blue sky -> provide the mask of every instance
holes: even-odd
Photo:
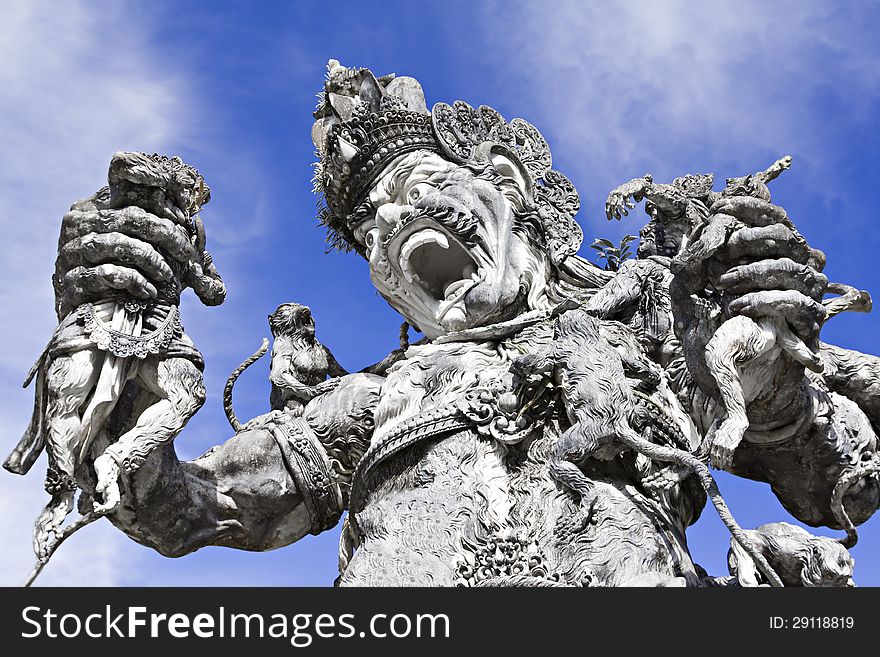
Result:
[[[204,172],[214,198],[203,213],[216,262],[230,290],[226,305],[206,309],[191,297],[182,305],[184,325],[207,359],[208,403],[177,440],[178,454],[189,459],[230,436],[219,398],[226,375],[268,335],[266,315],[285,300],[312,306],[320,338],[351,371],[378,360],[396,346],[399,317],[374,293],[364,263],[355,256],[325,253],[311,192],[311,114],[328,58],[420,79],[429,103],[459,99],[493,106],[509,119],[520,115],[538,126],[552,146],[555,167],[567,173],[581,193],[585,240],[636,233],[643,222],[641,210],[620,224],[606,222],[601,207],[610,188],[649,171],[663,183],[681,174],[714,171],[719,179],[762,169],[785,153],[794,156],[793,168],[772,185],[774,194],[812,244],[827,251],[829,277],[879,294],[877,200],[880,93],[880,4],[872,2],[714,2],[710,8],[687,2],[392,2],[212,3],[32,2],[3,0],[0,30],[0,212],[3,233],[0,335],[0,410],[5,418],[2,449],[8,452],[27,423],[33,396],[19,384],[55,326],[50,278],[61,217],[71,202],[104,185],[109,158],[116,149],[177,153]],[[336,531],[263,555],[213,548],[176,560],[163,558],[101,523],[79,533],[60,550],[39,581],[44,584],[196,585],[330,585],[336,573]],[[0,584],[16,584],[31,567],[30,527],[44,502],[41,461],[26,479],[0,473]],[[742,526],[790,518],[764,485],[720,475],[720,485]],[[724,574],[729,536],[710,509],[688,534],[694,558],[714,574]],[[845,315],[834,319],[823,331],[824,340],[877,354],[878,315]],[[880,520],[864,525],[855,554],[857,583],[880,585]],[[267,408],[266,362],[242,376],[235,393],[238,416],[252,417]]]

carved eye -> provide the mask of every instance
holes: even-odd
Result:
[[[374,237],[370,235],[375,229],[375,223],[374,216],[370,216],[367,220],[363,221],[358,226],[353,229],[353,234],[356,241],[364,245],[369,249],[373,245]]]
[[[421,198],[430,193],[434,188],[430,185],[425,183],[421,183],[411,188],[407,194],[407,200],[408,204],[413,204]]]

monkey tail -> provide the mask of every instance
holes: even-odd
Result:
[[[356,527],[353,523],[349,512],[343,522],[339,545],[338,562],[339,577],[341,578],[345,572],[359,544],[359,537]]]
[[[234,413],[232,396],[235,382],[246,369],[264,355],[268,351],[269,345],[269,339],[263,338],[261,347],[238,367],[230,375],[224,387],[223,402],[224,410],[228,420],[234,431],[239,432],[242,425]]]
[[[831,509],[836,520],[846,532],[846,537],[839,540],[843,546],[849,549],[855,546],[858,540],[858,535],[854,524],[845,510],[843,503],[843,498],[851,486],[864,476],[880,472],[880,463],[876,456],[870,460],[860,462],[850,469],[842,473],[832,492]]]
[[[627,447],[656,461],[676,463],[692,470],[696,475],[722,521],[736,540],[754,561],[758,568],[774,587],[783,587],[782,581],[748,536],[737,523],[724,500],[708,467],[694,455],[681,449],[658,445],[644,439],[633,431],[621,432],[620,439]]]
[[[405,321],[400,325],[399,338],[400,349],[405,351],[409,346],[409,339],[408,332],[410,327],[409,322]]]

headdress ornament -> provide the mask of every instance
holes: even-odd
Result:
[[[524,119],[516,118],[508,122],[495,110],[487,106],[473,107],[461,100],[451,104],[437,103],[429,114],[420,84],[413,78],[390,75],[377,78],[367,69],[344,68],[335,60],[330,60],[324,90],[321,94],[312,135],[320,160],[316,166],[315,187],[327,200],[320,217],[331,233],[329,240],[334,246],[359,249],[353,238],[352,229],[360,221],[355,209],[368,193],[373,182],[393,160],[406,153],[418,150],[434,151],[459,164],[471,162],[478,148],[491,144],[515,156],[529,173],[534,203],[543,225],[551,259],[557,264],[579,249],[583,235],[574,217],[579,207],[579,199],[573,184],[561,173],[552,169],[550,149],[540,132]]]

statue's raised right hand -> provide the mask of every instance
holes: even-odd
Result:
[[[646,174],[642,177],[633,179],[611,191],[606,198],[605,209],[607,220],[616,219],[620,220],[623,216],[627,216],[630,209],[634,209],[637,203],[643,199],[646,191],[653,181],[651,174]]]
[[[121,290],[138,299],[147,300],[158,297],[161,286],[179,282],[174,279],[202,258],[185,228],[171,220],[154,215],[139,207],[109,208],[103,203],[100,192],[91,198],[74,204],[63,218],[54,278],[58,314],[61,318],[82,303],[99,300]]]

